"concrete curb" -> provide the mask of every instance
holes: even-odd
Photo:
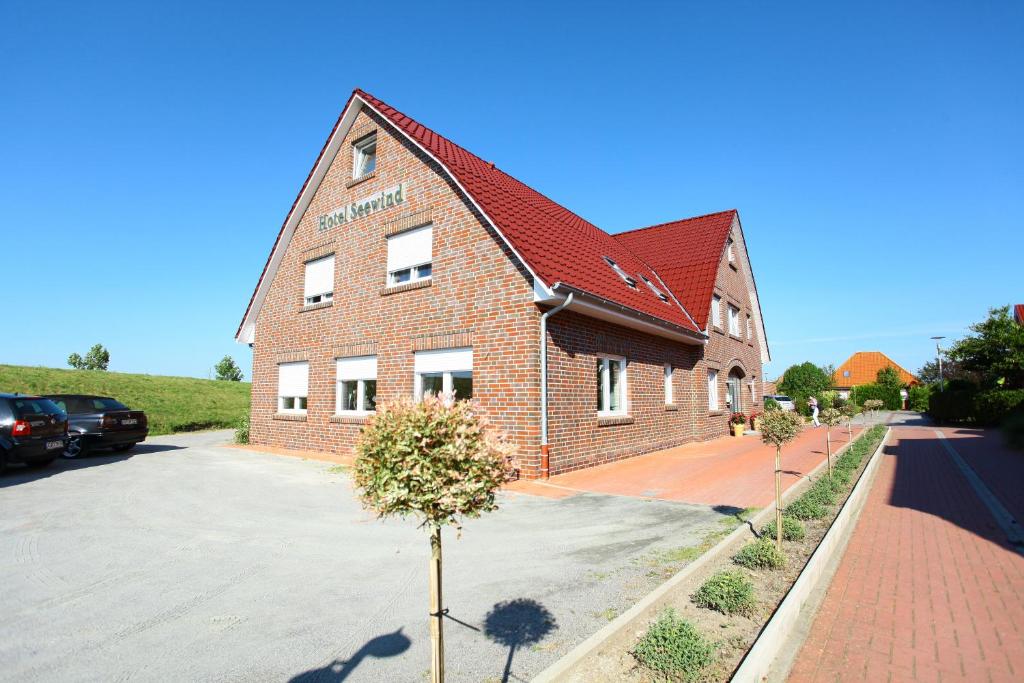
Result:
[[[544,683],[564,680],[587,658],[600,650],[605,643],[626,630],[636,627],[651,616],[664,603],[675,587],[721,555],[742,535],[748,533],[751,525],[756,529],[774,517],[775,507],[774,502],[752,518],[748,524],[742,524],[692,563],[688,565],[611,622],[578,645],[531,680],[535,683]],[[827,461],[823,461],[806,475],[804,479],[783,493],[783,504],[803,493],[810,480],[827,466]],[[832,454],[834,459],[839,457],[851,443],[847,443]],[[861,434],[865,433],[872,425],[863,424]]]
[[[736,683],[755,683],[766,679],[773,663],[786,644],[798,622],[804,605],[820,582],[832,577],[824,571],[835,553],[845,551],[845,545],[849,538],[848,530],[856,523],[874,479],[875,474],[881,460],[880,456],[891,434],[891,426],[886,431],[881,443],[871,457],[858,481],[826,534],[807,562],[797,579],[759,635],[730,680]]]

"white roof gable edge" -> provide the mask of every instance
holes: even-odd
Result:
[[[337,154],[342,140],[346,137],[361,107],[366,107],[374,111],[395,131],[401,135],[443,169],[450,179],[487,221],[538,284],[547,289],[543,281],[513,246],[494,221],[465,188],[454,176],[445,164],[403,130],[391,122],[384,114],[355,92],[342,116],[340,124],[336,127],[307,184],[286,220],[280,239],[275,246],[265,272],[259,283],[251,305],[236,337],[236,342],[252,344],[255,340],[255,324],[259,311],[294,232]]]
[[[756,323],[762,332],[758,336],[762,364],[770,362],[771,358],[757,288],[741,223],[737,212],[733,219],[733,223],[730,229],[730,236],[735,232],[742,247],[740,251],[742,260],[743,271],[747,286]]]

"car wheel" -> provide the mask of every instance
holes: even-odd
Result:
[[[83,456],[87,453],[87,448],[84,437],[80,435],[70,435],[64,450],[62,456],[69,459],[78,458]]]

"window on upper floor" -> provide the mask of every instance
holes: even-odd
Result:
[[[629,287],[636,289],[636,280],[630,276],[612,259],[606,256],[602,258],[625,282]]]
[[[596,359],[597,369],[597,406],[598,414],[607,416],[618,415],[623,415],[627,413],[627,399],[626,382],[627,364],[625,358],[613,356],[601,356]]]
[[[711,315],[711,320],[709,327],[712,325],[720,329],[722,328],[721,297],[717,295],[714,295],[712,300]]]
[[[414,352],[414,385],[415,395],[418,400],[426,395],[435,395],[452,396],[456,400],[472,399],[473,393],[473,352],[471,347],[421,351]]]
[[[305,263],[304,298],[305,305],[328,302],[333,300],[335,256],[331,254]]]
[[[728,326],[729,334],[735,336],[739,337],[740,333],[740,313],[739,309],[729,304],[728,309]]]
[[[669,298],[666,294],[659,289],[645,276],[641,274],[641,278],[647,286],[658,298],[664,302],[668,302]]]
[[[358,179],[373,172],[376,167],[376,133],[373,133],[360,139],[353,144],[353,179]]]
[[[377,356],[344,357],[336,360],[336,414],[363,414],[375,411],[377,388]]]
[[[734,244],[733,240],[730,238],[728,241],[726,250],[729,263],[735,263],[736,260]]]
[[[284,413],[305,413],[307,408],[309,363],[305,361],[279,364],[278,399],[278,411]]]
[[[387,237],[387,286],[394,286],[426,280],[432,278],[432,225],[427,225]]]

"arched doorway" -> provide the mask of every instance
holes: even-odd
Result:
[[[727,403],[731,412],[743,412],[742,381],[745,375],[742,369],[735,367],[729,373],[727,381]]]

